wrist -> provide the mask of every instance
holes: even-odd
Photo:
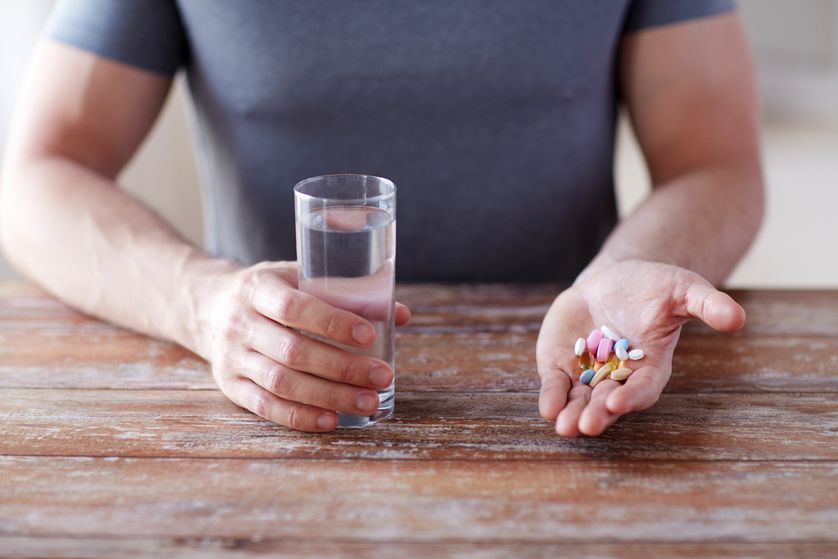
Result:
[[[178,282],[180,289],[180,299],[183,304],[181,326],[177,342],[206,360],[210,359],[211,331],[212,315],[215,301],[232,279],[233,274],[240,270],[239,266],[227,260],[211,257],[199,251],[188,257],[182,269],[182,275]]]

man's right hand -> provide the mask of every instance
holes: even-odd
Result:
[[[301,431],[324,432],[336,428],[338,422],[337,411],[358,415],[370,415],[377,410],[379,402],[376,390],[386,388],[393,381],[393,372],[387,363],[375,358],[354,354],[302,334],[298,329],[351,347],[364,348],[372,344],[375,332],[371,324],[360,316],[335,307],[297,289],[297,264],[293,262],[266,262],[226,274],[209,298],[201,351],[211,361],[214,378],[224,394],[236,404],[270,421]],[[400,326],[409,320],[410,312],[406,306],[396,303],[395,323]]]
[[[211,361],[214,376],[223,393],[238,404],[270,420],[300,430],[327,431],[337,427],[336,411],[371,415],[378,407],[376,389],[388,387],[394,374],[385,362],[351,353],[303,335],[298,329],[359,349],[371,345],[375,333],[367,320],[298,291],[296,263],[263,263],[244,270],[208,256],[182,239],[172,226],[131,195],[117,187],[117,177],[149,131],[169,91],[173,75],[151,72],[44,38],[35,51],[20,98],[3,168],[1,238],[6,254],[19,270],[79,310],[143,333],[178,342]],[[395,323],[406,323],[410,314],[406,307],[397,305]]]

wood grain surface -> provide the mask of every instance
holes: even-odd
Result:
[[[578,460],[646,459],[663,460],[838,460],[838,414],[832,394],[744,394],[668,395],[647,413],[630,415],[601,437],[573,440],[555,436],[551,426],[538,417],[536,393],[399,393],[395,418],[367,430],[338,431],[327,435],[295,432],[273,424],[233,405],[219,391],[164,391],[0,390],[3,414],[11,420],[0,425],[0,455],[68,455],[68,448],[83,456],[310,458],[362,458],[487,460],[514,459],[559,461]],[[797,435],[789,440],[790,430]]]
[[[692,322],[685,329],[674,358],[672,379],[659,403],[649,411],[624,418],[600,438],[561,439],[538,416],[534,345],[542,316],[560,287],[547,285],[400,285],[397,297],[411,306],[416,316],[397,336],[398,389],[396,418],[367,429],[314,435],[292,432],[260,419],[228,402],[215,388],[206,363],[175,345],[138,336],[81,314],[25,283],[0,283],[0,557],[546,557],[838,557],[838,291],[732,291],[748,312],[749,323],[742,332],[726,337]]]
[[[227,538],[248,537],[357,540],[480,541],[617,541],[630,540],[699,541],[730,538],[763,541],[799,541],[827,539],[835,528],[825,524],[832,516],[838,467],[835,463],[781,462],[662,462],[655,461],[564,463],[485,461],[297,460],[64,458],[0,457],[3,470],[15,483],[0,482],[0,495],[8,515],[2,534],[98,535],[187,537],[200,531]],[[39,496],[39,508],[32,510],[32,495]],[[765,507],[768,494],[773,506]]]
[[[97,559],[163,557],[170,559],[206,559],[220,557],[235,559],[249,559],[266,556],[299,559],[315,557],[326,559],[352,558],[389,559],[396,557],[419,557],[433,559],[456,557],[475,559],[543,559],[547,557],[581,557],[595,559],[618,557],[628,559],[670,558],[732,558],[751,557],[761,559],[824,559],[838,556],[838,544],[829,543],[773,542],[769,543],[723,542],[672,543],[655,541],[641,542],[534,543],[530,542],[459,542],[439,543],[417,542],[389,542],[381,544],[363,542],[294,540],[287,538],[277,540],[258,537],[244,539],[222,538],[131,538],[107,539],[102,538],[18,537],[4,538],[0,535],[0,545],[6,550],[6,557],[30,557],[55,558],[80,557],[67,551],[84,548],[84,556]]]

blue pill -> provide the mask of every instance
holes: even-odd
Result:
[[[582,373],[580,377],[580,381],[584,384],[589,384],[597,372],[593,369],[587,369]]]
[[[621,348],[627,351],[628,351],[629,344],[629,340],[625,339],[626,338],[622,338],[616,342],[614,346],[615,351],[618,348],[623,347]]]

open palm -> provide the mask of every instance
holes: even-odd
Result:
[[[698,318],[719,331],[736,331],[744,325],[745,311],[729,296],[717,290],[706,279],[688,270],[667,264],[629,259],[592,272],[558,296],[544,318],[536,349],[538,368],[542,383],[539,405],[541,416],[555,424],[557,433],[572,437],[581,432],[588,435],[598,435],[625,413],[649,408],[657,401],[671,374],[672,357],[683,324],[691,318]],[[646,354],[642,360],[628,362],[635,371],[624,384],[606,378],[593,389],[579,381],[579,365],[573,350],[574,341],[604,324],[631,341],[631,347],[641,347]]]

